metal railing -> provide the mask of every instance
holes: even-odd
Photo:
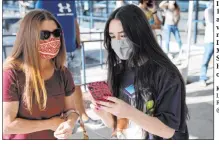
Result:
[[[84,85],[84,89],[86,90],[86,86],[87,82],[86,77],[86,67],[87,63],[86,65],[85,49],[84,43],[89,42],[100,42],[101,44],[99,56],[99,60],[100,60],[99,64],[92,64],[92,66],[101,66],[102,69],[103,67],[103,63],[104,65],[103,58],[103,53],[102,44],[103,40],[92,40],[88,41],[82,41],[82,47],[81,51],[82,55],[82,66],[83,80],[83,84],[81,85]]]
[[[82,66],[83,80],[83,84],[81,84],[85,87],[84,88],[86,92],[87,79],[86,81],[86,64],[85,49],[85,43],[96,42],[100,42],[99,60],[100,61],[99,64],[88,64],[91,66],[101,66],[102,69],[103,67],[103,63],[104,65],[103,58],[103,49],[102,45],[103,41],[102,36],[103,32],[81,32],[80,35],[85,35],[89,34],[90,40],[83,40],[81,41],[82,47],[81,52],[82,50],[81,54],[82,52]],[[92,39],[91,36],[93,34],[99,34],[99,39]]]

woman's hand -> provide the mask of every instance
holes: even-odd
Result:
[[[72,133],[74,127],[70,122],[66,121],[64,122],[62,122],[58,127],[54,133],[54,136],[58,139],[67,139]]]
[[[118,117],[123,118],[127,118],[129,114],[129,112],[132,108],[133,110],[133,107],[127,103],[122,100],[119,99],[115,97],[107,97],[106,99],[110,101],[112,102],[109,102],[99,101],[96,103],[101,105],[100,108],[100,109],[110,113]]]
[[[153,13],[157,11],[157,7],[155,3],[155,0],[152,4],[152,7],[148,9]]]

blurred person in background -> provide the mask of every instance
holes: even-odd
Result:
[[[66,139],[72,134],[72,130],[74,127],[79,114],[75,110],[73,95],[75,88],[71,73],[69,71],[64,65],[66,58],[66,50],[61,26],[52,14],[47,11],[41,10],[35,10],[26,14],[26,15],[22,20],[16,38],[11,55],[6,60],[3,67],[3,139]]]
[[[139,0],[139,7],[142,9],[146,16],[148,20],[149,24],[150,24],[152,29],[161,29],[161,22],[157,15],[157,9],[155,3],[155,1],[153,0]]]
[[[213,2],[209,2],[209,3],[206,10],[204,11],[205,21],[205,35],[204,40],[205,44],[204,49],[205,47],[203,58],[201,69],[200,80],[200,84],[201,86],[205,86],[207,85],[206,83],[207,79],[208,79],[206,75],[207,75],[207,71],[210,60],[214,52],[214,46],[213,42],[214,40],[213,35],[214,37],[213,30]]]
[[[171,58],[172,60],[173,56],[169,51],[169,46],[171,35],[171,33],[173,33],[178,44],[179,49],[179,53],[178,57],[180,57],[182,53],[182,42],[180,37],[179,28],[178,30],[178,25],[180,18],[180,9],[176,1],[162,1],[159,5],[160,8],[164,10],[164,15],[165,19],[164,26],[165,46],[165,51],[169,57],[170,58]]]
[[[108,127],[114,129],[113,137],[117,139],[188,139],[188,130],[187,126],[188,110],[186,103],[185,85],[182,76],[177,68],[170,60],[163,51],[154,37],[153,31],[145,15],[141,9],[134,5],[127,5],[119,8],[110,15],[106,23],[104,33],[104,44],[108,54],[107,60],[108,74],[107,79],[110,90],[112,91],[113,97],[105,97],[108,102],[92,100],[92,107],[95,113],[99,116]]]
[[[35,2],[30,0],[27,1],[23,0],[19,0],[18,3],[19,1],[19,10],[22,17],[26,14],[28,10],[32,5],[33,3],[33,6]]]
[[[116,5],[115,9],[116,9],[124,5],[125,5],[125,4],[124,0],[119,0],[121,1],[116,1]]]
[[[91,119],[87,114],[83,103],[83,99],[81,87],[82,82],[81,81],[81,67],[82,63],[81,58],[81,49],[80,32],[79,25],[77,21],[77,17],[76,10],[75,2],[74,0],[70,1],[63,1],[59,0],[51,1],[44,1],[41,0],[37,1],[36,6],[35,8],[44,9],[50,11],[58,19],[60,23],[63,28],[63,30],[65,41],[67,54],[66,65],[67,67],[71,72],[74,79],[75,87],[74,97],[76,109],[77,109],[82,117],[83,122],[86,124],[90,124],[97,125],[101,124],[101,121]]]

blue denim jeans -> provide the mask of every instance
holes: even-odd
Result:
[[[74,82],[74,83],[76,86],[80,86],[81,84],[81,63],[82,65],[81,56],[81,49],[77,48],[74,52],[67,52],[66,66],[72,74]]]
[[[200,80],[204,80],[205,81],[207,80],[207,76],[206,76],[209,63],[210,60],[212,56],[214,51],[214,47],[213,43],[206,43],[205,46],[205,52],[204,52],[202,64],[201,69]]]
[[[171,32],[173,33],[177,42],[179,46],[179,50],[180,48],[181,50],[182,44],[179,31],[177,26],[173,25],[166,25],[165,24],[164,29],[165,35],[164,33],[165,39],[165,52],[168,53],[169,53],[169,44],[170,40]]]

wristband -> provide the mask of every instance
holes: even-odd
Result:
[[[66,120],[71,113],[75,113],[79,116],[81,115],[76,111],[72,109],[73,110],[68,110],[68,111],[64,113],[64,117]]]
[[[151,14],[156,14],[158,12],[156,11]]]

